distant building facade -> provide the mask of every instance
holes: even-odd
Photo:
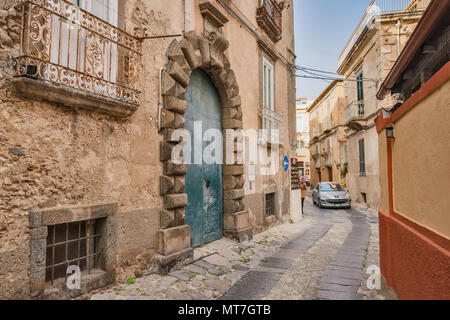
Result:
[[[343,112],[345,104],[343,81],[335,80],[327,87],[308,109],[310,125],[310,132],[311,140],[309,145],[311,157],[311,182],[314,186],[320,182],[331,181],[345,183],[345,170],[346,166],[345,149],[345,132],[343,124]]]
[[[378,137],[373,121],[386,102],[377,100],[376,93],[381,83],[387,75],[413,31],[430,0],[421,0],[387,1],[374,0],[371,4],[339,57],[339,64],[338,73],[344,76],[345,98],[347,102],[344,111],[345,137],[347,141],[348,170],[347,177],[347,184],[353,200],[365,204],[371,208],[378,209],[380,204],[379,168],[378,157]]]
[[[310,161],[309,141],[310,143],[309,116],[307,110],[313,101],[306,98],[298,98],[296,105],[296,112],[297,136],[296,161],[301,163],[300,172],[300,176],[305,176],[309,178],[311,173]]]

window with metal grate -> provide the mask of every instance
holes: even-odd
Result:
[[[265,195],[265,205],[266,217],[274,216],[275,214],[275,193],[270,193]]]
[[[46,282],[50,282],[52,286],[55,281],[64,278],[67,282],[67,268],[72,265],[78,266],[82,272],[87,270],[90,274],[92,268],[97,268],[99,263],[100,253],[98,243],[101,237],[100,227],[101,219],[92,220],[69,223],[54,225],[48,227],[48,231],[46,253]]]

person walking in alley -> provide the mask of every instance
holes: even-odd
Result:
[[[304,212],[304,203],[306,196],[307,185],[306,184],[305,178],[302,178],[302,179],[300,183],[301,197],[302,211],[302,215]]]

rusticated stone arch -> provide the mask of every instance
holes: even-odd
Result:
[[[159,237],[159,254],[158,259],[161,272],[165,272],[182,260],[191,258],[190,238],[189,227],[185,225],[185,208],[188,203],[188,198],[185,192],[185,176],[187,172],[187,164],[176,164],[171,161],[172,150],[180,141],[172,141],[172,134],[174,130],[184,128],[187,103],[185,99],[185,91],[189,83],[191,74],[195,69],[200,68],[208,74],[216,86],[221,100],[222,110],[222,129],[243,129],[241,99],[235,74],[231,67],[228,59],[224,53],[230,44],[220,33],[212,32],[205,36],[198,36],[194,32],[184,33],[183,39],[179,41],[174,40],[168,48],[168,62],[165,69],[162,73],[161,86],[163,98],[163,108],[161,122],[161,133],[163,137],[160,147],[160,160],[163,164],[163,174],[160,179],[160,192],[164,199],[164,207],[161,212],[161,227]],[[236,164],[223,166],[224,212],[224,235],[242,241],[252,238],[252,231],[248,221],[248,213],[245,209],[244,202],[244,165]],[[235,151],[238,149],[235,140]]]

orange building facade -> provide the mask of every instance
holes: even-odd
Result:
[[[379,139],[379,153],[381,194],[380,223],[380,260],[382,274],[388,284],[401,299],[450,299],[450,198],[448,194],[450,187],[449,175],[450,171],[450,92],[449,31],[450,0],[432,1],[402,53],[378,92],[378,99],[383,99],[391,94],[391,108],[383,110],[375,120]],[[428,169],[422,172],[423,165]]]

